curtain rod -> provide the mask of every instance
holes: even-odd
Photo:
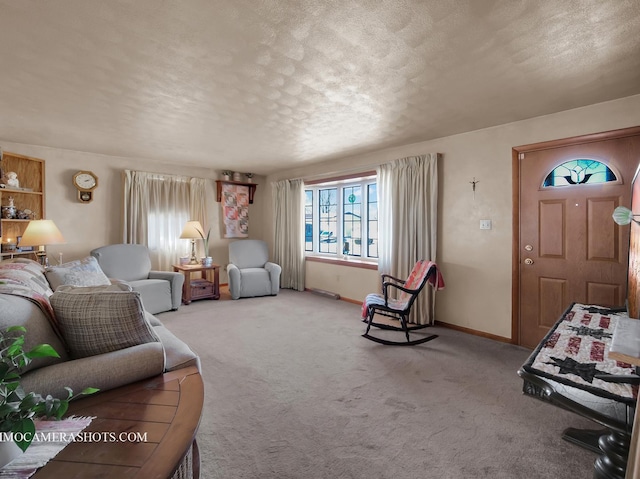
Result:
[[[311,179],[303,179],[305,185],[310,185],[328,182],[333,181],[339,181],[352,179],[362,177],[373,176],[377,174],[375,170],[369,170],[356,173],[347,174],[343,174],[338,176],[326,176],[321,178]]]

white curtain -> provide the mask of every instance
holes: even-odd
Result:
[[[282,288],[288,288],[304,292],[305,276],[304,249],[304,206],[304,182],[299,179],[278,181],[272,184],[273,192],[273,209],[275,218],[274,253],[274,262],[280,265],[282,269],[280,284]]]
[[[151,254],[152,268],[156,270],[171,270],[171,265],[177,263],[179,257],[185,255],[188,250],[188,240],[179,239],[183,227],[191,218],[192,211],[202,215],[198,220],[202,221],[206,216],[204,212],[204,179],[201,184],[202,190],[200,196],[203,203],[192,207],[191,193],[192,179],[188,177],[158,174],[129,170],[124,171],[124,197],[123,242],[147,245]],[[194,183],[200,186],[200,181]],[[193,186],[198,191],[199,186]]]
[[[206,180],[202,178],[190,178],[189,182],[190,190],[190,211],[189,220],[197,220],[203,226],[205,237],[210,230],[210,226],[207,221],[206,198]],[[203,257],[211,255],[210,251],[204,251],[204,242],[200,241],[196,241],[203,246],[199,246],[202,252]],[[208,245],[211,246],[211,241]]]
[[[379,241],[380,245],[378,267],[380,273],[386,273],[398,278],[406,279],[414,265],[420,259],[436,261],[437,245],[437,205],[438,193],[437,152],[423,155],[400,159],[378,166],[377,173],[379,208]],[[420,324],[431,324],[434,320],[434,290],[427,285],[412,307],[410,322]]]

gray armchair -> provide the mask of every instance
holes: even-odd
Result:
[[[145,310],[152,314],[172,310],[177,310],[181,303],[184,278],[183,274],[175,272],[157,271],[152,271],[149,251],[146,246],[135,244],[116,244],[101,247],[90,251],[91,256],[96,258],[101,268],[108,277],[125,281],[130,284],[133,290],[139,292]]]
[[[238,240],[229,244],[229,263],[227,268],[229,288],[232,299],[238,299],[242,297],[249,297],[273,295],[277,295],[280,288],[280,282],[281,266],[268,261],[268,249],[266,243],[260,240]]]

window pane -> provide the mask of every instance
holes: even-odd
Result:
[[[582,159],[578,159],[563,163],[552,170],[546,178],[542,187],[554,187],[581,184],[589,184],[611,182],[618,181],[615,173],[603,163],[595,160]]]
[[[337,188],[319,189],[319,203],[318,207],[319,215],[319,252],[330,253],[337,253],[337,238],[336,234],[337,228]]]
[[[362,212],[362,189],[360,185],[343,187],[343,209],[342,213],[343,221],[343,240],[342,253],[346,255],[355,256],[361,256],[361,252],[362,226],[361,222]]]
[[[377,258],[378,256],[378,212],[377,189],[377,184],[368,185],[368,200],[367,205],[368,223],[367,252],[367,256]]]
[[[313,190],[304,190],[304,251],[313,251]]]

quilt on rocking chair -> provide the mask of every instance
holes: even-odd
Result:
[[[431,324],[407,325],[412,305],[427,282],[436,290],[443,289],[445,285],[443,277],[435,262],[420,259],[414,266],[406,281],[387,274],[382,274],[382,294],[374,293],[368,295],[362,305],[362,317],[367,323],[367,328],[364,337],[373,341],[390,345],[415,345],[434,339],[436,335],[414,340],[410,340],[408,332],[429,327]],[[407,341],[394,341],[382,339],[369,335],[371,325],[382,329],[404,331]],[[372,322],[375,314],[379,314],[400,320],[401,327]],[[392,297],[390,289],[398,290],[397,298]]]

